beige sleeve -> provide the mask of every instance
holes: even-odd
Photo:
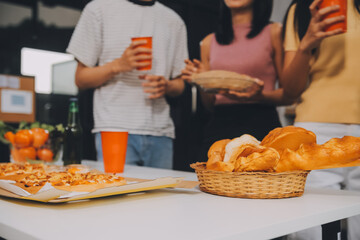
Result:
[[[290,9],[287,17],[286,24],[285,34],[284,45],[284,51],[297,51],[298,48],[300,44],[300,41],[297,32],[294,27],[294,21],[295,9],[296,5],[294,4]]]

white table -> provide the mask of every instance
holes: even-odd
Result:
[[[0,198],[0,236],[6,239],[131,239],[177,239],[181,240],[220,239],[268,239],[284,235],[304,229],[360,214],[360,194],[347,191],[306,189],[303,196],[297,198],[260,200],[232,198],[217,196],[201,192],[197,190],[165,189],[139,193],[61,204],[47,204],[17,200],[6,198]],[[192,173],[131,166],[126,166],[124,176],[139,178],[153,178],[169,176],[182,176],[189,180],[196,180],[196,175]]]

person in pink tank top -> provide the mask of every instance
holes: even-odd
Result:
[[[201,60],[185,60],[186,66],[182,72],[182,78],[191,83],[193,74],[211,70],[225,70],[245,74],[263,81],[264,85],[259,91],[248,93],[242,93],[234,91],[218,94],[212,94],[199,90],[203,105],[211,112],[209,120],[204,128],[204,140],[200,152],[199,161],[207,161],[207,152],[212,143],[218,140],[238,137],[244,134],[250,134],[260,140],[271,130],[281,126],[276,108],[277,105],[291,104],[291,101],[284,96],[282,88],[276,88],[277,81],[281,76],[283,50],[282,49],[281,25],[276,23],[269,23],[273,4],[273,0],[223,0],[221,4],[219,23],[215,32],[205,37],[201,43]]]

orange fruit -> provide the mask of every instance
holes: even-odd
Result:
[[[27,161],[25,160],[30,159],[32,160],[36,159],[36,151],[34,147],[26,147],[18,149],[19,154],[21,158],[21,161]]]
[[[49,137],[49,133],[45,130],[41,128],[33,128],[31,130],[33,134],[33,141],[32,146],[36,148],[39,148],[45,144]]]
[[[54,155],[52,151],[51,150],[46,148],[41,148],[43,149],[38,149],[37,151],[37,155],[39,159],[45,161],[49,162],[53,160]]]
[[[18,131],[15,135],[14,140],[15,145],[19,147],[27,147],[31,145],[33,141],[33,135],[31,131],[26,129]]]
[[[14,145],[15,139],[15,134],[13,132],[9,131],[4,134],[4,138],[9,141],[12,145]]]

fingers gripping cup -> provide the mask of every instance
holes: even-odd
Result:
[[[138,46],[140,47],[152,49],[152,37],[135,37],[131,39],[132,41],[133,42],[143,40],[144,40],[147,42],[144,44]],[[152,66],[152,60],[150,59],[148,60],[141,60],[138,62],[148,62],[149,64],[148,66],[142,67],[137,68],[137,70],[143,71],[147,70],[151,70]]]
[[[345,19],[342,21],[332,24],[324,29],[326,32],[341,28],[344,33],[347,31],[347,0],[322,0],[321,4],[320,5],[320,9],[327,7],[336,5],[340,6],[340,9],[338,11],[332,12],[328,14],[324,17],[324,19],[331,18],[339,16],[345,16]]]
[[[128,138],[128,132],[101,132],[101,137],[103,156],[104,165],[104,169],[106,173],[122,173],[124,170],[125,161],[126,157],[127,142]]]

